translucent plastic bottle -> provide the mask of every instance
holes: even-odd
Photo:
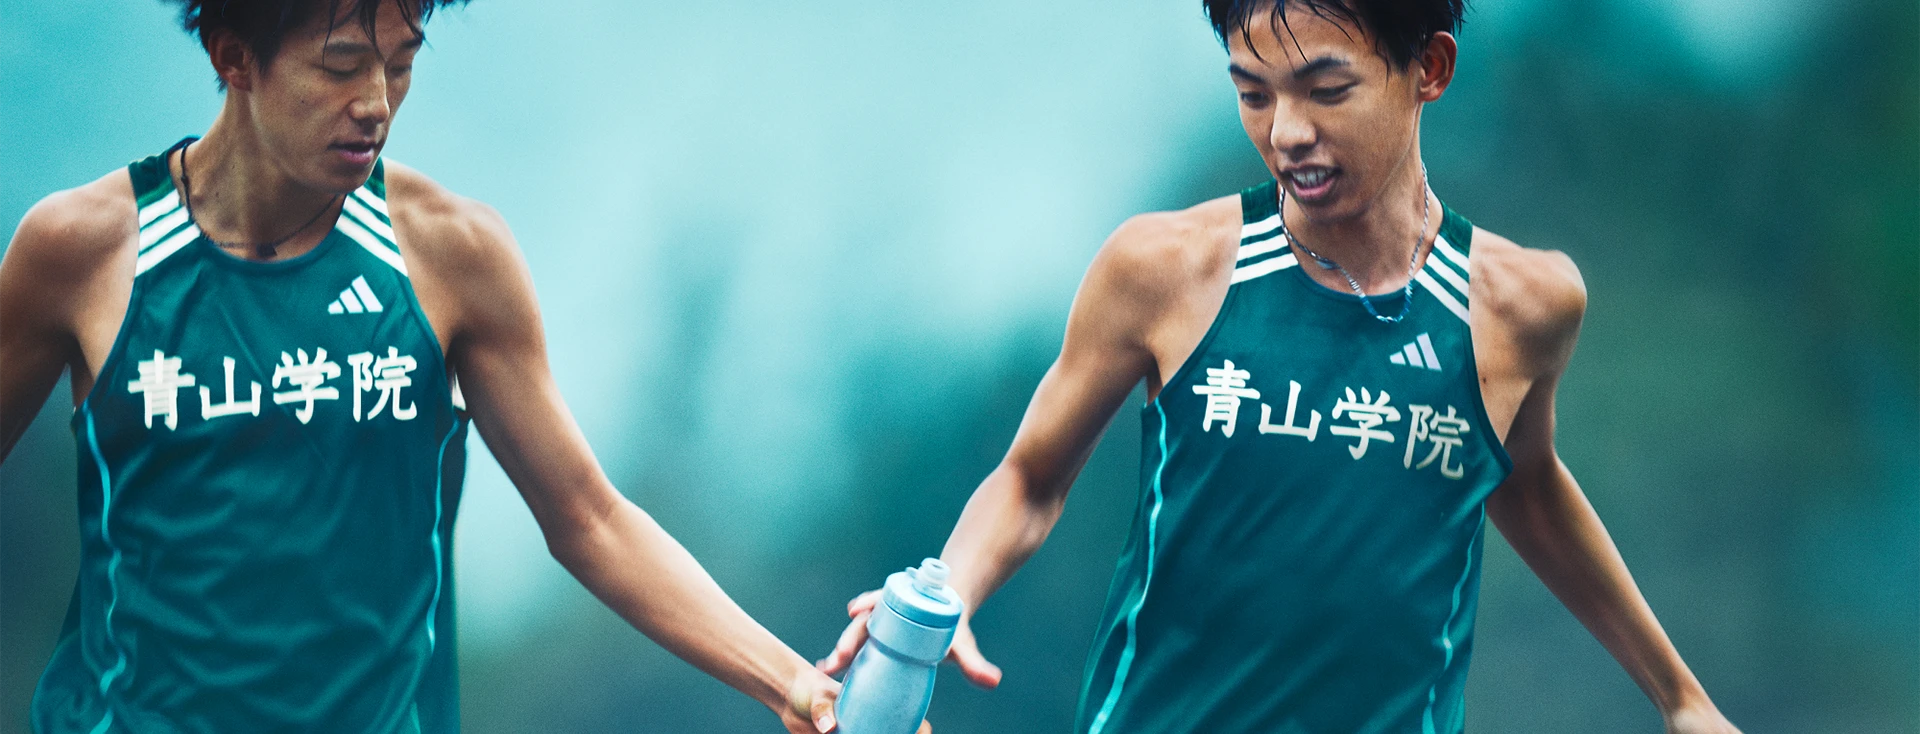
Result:
[[[931,700],[937,667],[951,646],[962,609],[958,594],[946,586],[949,570],[942,561],[928,557],[919,568],[891,574],[868,622],[869,639],[853,659],[835,710],[840,734],[913,734],[923,720]]]

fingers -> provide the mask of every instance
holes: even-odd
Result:
[[[867,638],[867,621],[871,613],[871,607],[856,614],[837,642],[832,652],[826,657],[816,662],[815,667],[822,672],[829,675],[836,674],[850,665],[854,657]]]
[[[866,639],[866,621],[880,598],[881,590],[874,590],[858,595],[848,603],[848,611],[851,622],[837,642],[833,651],[826,657],[816,661],[815,668],[829,675],[837,674],[848,666]]]
[[[833,712],[836,695],[829,691],[823,691],[814,697],[811,706],[810,712],[816,731],[825,734],[833,732],[837,724]]]
[[[931,734],[932,730],[930,724],[926,721],[924,719],[917,732],[917,734]]]
[[[978,649],[974,639],[970,632],[964,632],[956,637],[953,645],[949,652],[949,658],[955,662],[966,679],[975,686],[987,689],[995,688],[1001,682],[1003,675],[1000,668],[985,659]]]
[[[848,612],[850,619],[872,611],[880,598],[881,590],[874,590],[858,595],[848,603]]]
[[[836,731],[837,721],[833,710],[841,687],[839,683],[819,673],[802,669],[791,684],[788,695],[788,707],[780,714],[789,734],[825,734]]]

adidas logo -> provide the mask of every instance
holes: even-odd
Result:
[[[1421,333],[1415,341],[1404,345],[1401,350],[1390,355],[1389,360],[1392,364],[1409,366],[1437,371],[1442,369],[1439,363],[1428,333]]]
[[[363,276],[357,276],[347,289],[343,290],[337,299],[329,305],[327,311],[331,314],[379,312],[383,311],[383,305],[372,291]]]

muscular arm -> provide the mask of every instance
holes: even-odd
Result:
[[[1237,196],[1182,212],[1142,215],[1121,226],[1097,254],[1074,299],[1061,352],[1036,389],[1007,455],[972,494],[941,555],[952,570],[950,582],[964,602],[963,620],[950,655],[971,682],[988,688],[998,684],[1001,672],[981,656],[970,632],[970,615],[1038,550],[1061,515],[1069,489],[1116,411],[1142,378],[1157,378],[1165,362],[1182,360],[1213,318],[1205,291],[1192,285],[1213,275],[1224,290],[1225,271],[1232,255],[1212,246],[1231,238],[1219,224],[1237,224]],[[878,596],[869,592],[849,606],[854,620],[831,655],[818,665],[831,673],[847,665],[864,640],[864,618]]]
[[[1574,347],[1586,297],[1572,264],[1557,254],[1532,252],[1536,272],[1496,274],[1492,281],[1526,282],[1527,312],[1508,311],[1504,326],[1512,327],[1502,344],[1518,352],[1512,360],[1491,360],[1513,364],[1533,378],[1518,406],[1504,442],[1515,470],[1486,502],[1487,515],[1529,567],[1629,673],[1677,731],[1733,731],[1714,727],[1680,728],[1675,724],[1720,717],[1697,680],[1681,659],[1640,592],[1599,517],[1554,448],[1554,397],[1560,376]],[[1495,310],[1512,301],[1497,296],[1487,299]]]
[[[687,551],[646,513],[619,493],[605,475],[559,394],[551,374],[531,278],[503,221],[485,205],[459,200],[452,215],[421,217],[448,224],[430,236],[451,243],[422,270],[437,270],[424,284],[440,307],[442,321],[457,324],[451,336],[450,356],[475,423],[488,446],[532,510],[553,556],[599,599],[650,638],[678,656],[789,718],[789,728],[807,724],[807,702],[796,700],[796,688],[811,681],[826,682],[800,657],[738,607]]]
[[[999,588],[1041,545],[1062,513],[1067,493],[1110,420],[1136,384],[1156,368],[1145,335],[1157,314],[1162,285],[1155,280],[1152,260],[1158,248],[1150,240],[1162,235],[1160,226],[1135,220],[1122,228],[1094,260],[1076,296],[1070,315],[1061,353],[1039,383],[1006,456],[973,493],[943,550],[942,558],[953,570],[951,582],[970,612]]]

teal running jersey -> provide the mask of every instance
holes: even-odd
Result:
[[[1482,406],[1467,315],[1471,224],[1446,210],[1437,243],[1416,277],[1410,313],[1398,324],[1369,316],[1356,295],[1329,289],[1309,279],[1281,236],[1276,184],[1271,181],[1242,192],[1243,233],[1229,290],[1209,332],[1143,413],[1143,494],[1089,657],[1075,731],[1090,734],[1453,734],[1463,731],[1462,694],[1472,642],[1484,522],[1483,501],[1512,469]],[[1381,313],[1396,313],[1401,305],[1398,293],[1373,299]]]
[[[232,257],[201,235],[175,191],[164,154],[129,166],[139,213],[139,248],[131,299],[116,342],[72,422],[79,449],[81,569],[64,628],[34,696],[31,724],[39,733],[455,732],[458,728],[450,549],[463,472],[466,425],[438,342],[409,285],[384,198],[383,164],[351,195],[334,227],[312,251],[285,261],[255,262]]]

